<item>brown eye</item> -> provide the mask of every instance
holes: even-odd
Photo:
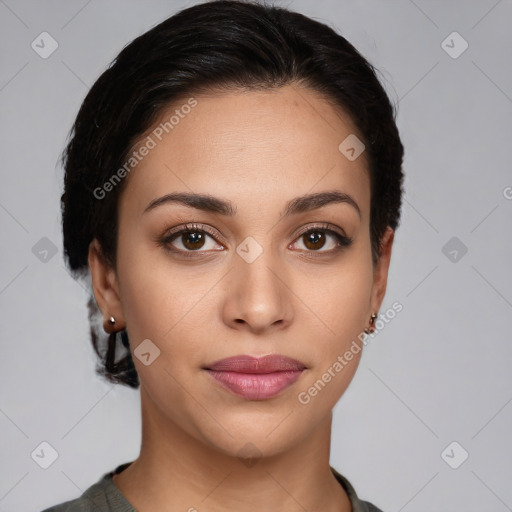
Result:
[[[303,235],[304,243],[307,248],[313,250],[317,250],[322,248],[325,244],[326,238],[325,234],[318,231],[311,231]]]
[[[353,239],[345,236],[332,229],[328,229],[327,227],[313,227],[299,235],[299,238],[289,247],[293,249],[298,249],[306,252],[313,253],[326,254],[324,255],[332,254],[348,246],[352,243]]]
[[[196,252],[198,256],[212,251],[219,251],[224,250],[224,247],[216,241],[217,234],[211,227],[201,225],[189,224],[180,229],[173,232],[160,240],[161,245],[172,252],[178,255],[191,255]]]
[[[205,234],[198,231],[194,231],[192,232],[185,232],[181,234],[181,240],[184,247],[191,250],[195,250],[199,249],[203,247],[205,243]]]

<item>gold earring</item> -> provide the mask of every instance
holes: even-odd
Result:
[[[375,322],[376,317],[377,319],[377,314],[373,312],[370,318],[370,328],[365,328],[364,331],[366,334],[370,334],[374,332],[375,331],[375,327],[373,325]]]

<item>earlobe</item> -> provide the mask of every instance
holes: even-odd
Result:
[[[114,269],[105,260],[102,254],[101,246],[96,238],[89,244],[88,260],[91,276],[91,281],[94,295],[103,316],[103,323],[105,332],[112,332],[112,325],[109,321],[110,317],[115,317],[116,330],[125,325],[116,274]]]

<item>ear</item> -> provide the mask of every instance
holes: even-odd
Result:
[[[92,286],[95,297],[103,316],[103,323],[104,329],[107,333],[119,330],[125,328],[125,323],[119,291],[119,288],[115,271],[105,260],[102,254],[101,245],[95,237],[89,246],[88,257],[88,261],[90,269]],[[111,315],[116,319],[115,330],[108,321]]]
[[[386,292],[388,272],[391,256],[392,246],[394,239],[394,230],[388,226],[382,238],[380,248],[378,261],[375,265],[373,275],[373,284],[371,298],[371,308],[370,315],[374,312],[378,312],[380,308]]]

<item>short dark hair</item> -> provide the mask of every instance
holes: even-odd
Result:
[[[88,272],[88,247],[93,238],[98,238],[106,262],[116,268],[118,220],[118,200],[127,180],[125,179],[101,200],[94,194],[123,164],[133,146],[169,104],[188,95],[217,90],[265,90],[292,84],[304,85],[326,97],[334,106],[348,113],[366,147],[371,193],[370,230],[373,264],[377,261],[382,238],[387,226],[397,229],[400,219],[403,175],[402,170],[403,148],[395,121],[395,110],[377,77],[375,68],[344,38],[327,25],[285,8],[263,4],[253,0],[216,0],[197,4],[182,10],[135,39],[125,47],[93,85],[82,104],[62,156],[64,171],[64,191],[61,198],[63,237],[65,260],[74,277],[85,277]],[[122,330],[121,339],[127,353],[116,363],[117,337],[114,333],[100,343],[101,327],[92,319],[99,311],[91,291],[89,310],[92,344],[101,361],[96,371],[110,380],[137,388],[139,382],[130,351],[126,332]]]

